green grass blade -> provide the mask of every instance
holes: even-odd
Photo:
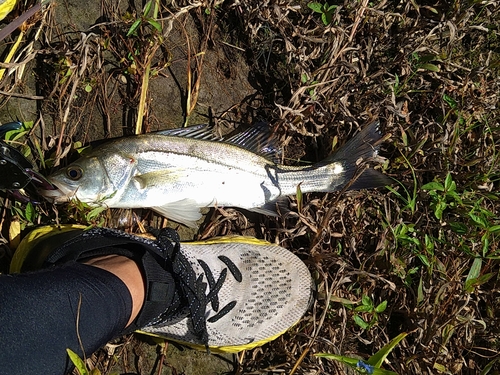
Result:
[[[152,19],[147,19],[147,22],[159,32],[161,33],[162,31],[162,27],[160,23]]]
[[[136,32],[136,31],[139,27],[142,22],[142,19],[140,18],[133,23],[126,35],[127,37],[130,36]]]
[[[81,375],[89,375],[89,373],[86,367],[85,363],[82,358],[79,357],[75,352],[68,348],[66,350],[71,361],[80,374]]]
[[[500,231],[500,225],[495,225],[490,227],[486,230],[491,233],[495,233]]]
[[[489,374],[492,369],[494,369],[494,367],[500,360],[500,358],[497,358],[493,360],[486,365],[481,372],[480,375],[485,375]]]
[[[302,210],[303,195],[300,187],[301,183],[300,182],[297,186],[296,190],[297,208],[298,213],[300,213]]]
[[[354,358],[338,355],[326,353],[316,353],[318,354],[313,354],[317,357],[319,357],[338,361],[351,366],[355,367],[357,363],[359,360],[358,358]]]
[[[313,355],[319,357],[338,361],[356,370],[360,373],[367,373],[365,369],[362,371],[358,364],[361,360],[358,358],[354,358],[338,355],[326,353],[318,353]],[[395,372],[375,367],[371,373],[373,375],[398,375]]]
[[[394,349],[402,339],[406,337],[407,333],[401,333],[393,339],[376,353],[368,359],[367,363],[377,368],[379,368],[387,357],[390,352]]]
[[[151,0],[147,2],[143,10],[143,12],[144,16],[148,16],[149,13],[151,9],[152,5],[152,0]]]

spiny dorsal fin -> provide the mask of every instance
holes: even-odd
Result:
[[[279,159],[279,151],[275,145],[268,124],[264,122],[258,122],[251,127],[230,137],[222,138],[215,134],[213,126],[205,124],[192,126],[184,128],[172,129],[160,131],[155,133],[160,135],[182,137],[211,141],[223,142],[234,145],[255,153],[275,162]]]
[[[273,161],[277,161],[279,158],[279,150],[274,143],[275,141],[271,133],[269,125],[264,122],[258,122],[249,128],[228,138],[224,139],[224,141],[243,148],[265,157]]]
[[[173,136],[190,138],[206,140],[216,141],[221,139],[214,131],[214,126],[206,124],[202,124],[181,128],[171,129],[155,132],[155,134],[163,135],[168,136]]]

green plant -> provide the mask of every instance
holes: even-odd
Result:
[[[33,129],[33,122],[25,122],[20,125],[19,129],[8,131],[5,135],[5,142],[19,150],[24,157],[28,159],[33,159],[32,151],[33,147],[36,151],[40,163],[44,168],[47,161],[44,159],[42,150],[40,144],[37,139],[33,137],[29,137]],[[24,230],[27,226],[34,225],[40,216],[39,210],[37,206],[30,202],[22,203],[18,201],[14,201],[11,208],[12,215],[18,217],[19,221],[20,230]]]
[[[474,258],[473,262],[469,270],[464,286],[465,292],[472,293],[479,286],[485,283],[493,277],[494,273],[482,273],[483,264],[486,259],[499,259],[497,248],[498,239],[500,232],[500,222],[497,215],[489,209],[485,203],[485,198],[475,192],[457,191],[457,187],[449,172],[443,183],[436,181],[425,184],[422,188],[429,196],[431,200],[431,206],[435,216],[444,226],[448,226],[452,232],[460,238],[459,248],[468,255]]]
[[[353,317],[354,322],[364,330],[368,330],[374,326],[378,321],[378,316],[386,310],[387,306],[387,301],[384,301],[379,304],[375,306],[374,302],[368,295],[362,295],[361,305],[354,308],[355,314]],[[363,312],[364,318],[361,316]]]
[[[34,225],[36,221],[36,219],[40,216],[34,205],[30,202],[26,203],[24,208],[21,203],[17,201],[15,201],[11,208],[12,214],[17,216],[20,220],[20,230],[24,230],[27,226]]]
[[[315,354],[315,356],[335,360],[340,362],[350,367],[359,373],[378,375],[396,375],[396,373],[392,371],[383,369],[381,367],[383,363],[392,350],[398,345],[400,341],[406,337],[408,333],[401,333],[393,339],[376,353],[369,358],[366,362],[357,358],[350,357],[326,353],[321,353]]]
[[[443,212],[449,207],[455,207],[462,203],[460,196],[456,190],[456,183],[452,179],[451,173],[448,173],[445,179],[444,184],[440,182],[430,182],[422,186],[422,190],[427,191],[431,199],[431,207],[434,211],[434,214],[437,219],[442,220]]]
[[[156,30],[161,33],[162,31],[162,27],[160,23],[155,20],[156,16],[158,12],[157,7],[157,1],[155,0],[155,8],[153,12],[153,17],[149,16],[153,4],[153,0],[149,0],[145,5],[142,13],[139,18],[136,19],[127,32],[126,36],[137,35],[137,32],[140,26],[144,23],[151,25]]]
[[[321,19],[324,25],[327,26],[331,23],[334,11],[339,6],[335,5],[330,5],[327,3],[322,4],[317,2],[310,2],[312,3],[308,3],[308,6],[313,12],[321,14]]]
[[[308,93],[312,100],[317,100],[316,90],[316,86],[317,86],[319,82],[315,80],[311,81],[306,73],[301,74],[301,83],[306,84],[308,85],[307,89],[307,93]]]
[[[29,136],[33,131],[34,123],[31,121],[21,123],[20,129],[15,130],[11,130],[6,133],[4,137],[6,143],[18,148],[23,155],[23,156],[27,158],[34,157],[39,164],[42,169],[43,169],[50,165],[52,161],[50,159],[46,159],[38,138]],[[32,150],[36,150],[36,154],[34,156]]]
[[[389,83],[391,90],[396,97],[401,96],[406,90],[409,82],[422,71],[440,72],[440,66],[430,62],[437,61],[441,61],[441,57],[434,55],[428,55],[420,56],[418,52],[413,52],[409,58],[409,62],[411,66],[411,71],[402,82],[397,74],[394,75],[394,80]],[[412,92],[411,90],[406,92]]]
[[[157,75],[157,71],[152,71],[151,66],[152,60],[163,41],[162,30],[162,24],[157,21],[159,10],[159,0],[150,0],[145,4],[142,14],[133,22],[126,35],[128,37],[138,37],[133,40],[133,45],[131,49],[134,53],[129,53],[128,59],[131,61],[125,71],[132,74],[137,74],[138,67],[142,68],[140,73],[142,73],[142,82],[140,88],[140,94],[135,131],[136,134],[141,134],[143,131],[143,121],[146,108],[147,95],[149,84],[149,78],[153,75]],[[140,30],[143,24],[150,25],[153,29],[153,33],[144,38],[145,32]],[[153,7],[152,16],[150,13]]]
[[[25,142],[21,142],[22,139],[26,139],[31,132],[33,128],[33,122],[25,122],[17,124],[20,125],[19,129],[11,130],[5,133],[5,137],[4,135],[5,142],[13,146],[13,147],[20,146],[20,151],[26,158],[30,157],[31,153],[31,149]]]
[[[401,154],[401,157],[404,161],[405,165],[407,165],[410,169],[412,173],[413,181],[413,188],[411,192],[406,188],[403,184],[396,180],[404,191],[404,195],[396,190],[390,186],[386,188],[402,201],[405,205],[402,210],[410,210],[412,216],[416,212],[417,206],[417,190],[418,192],[417,180],[414,168],[410,163],[408,159],[405,155]],[[405,140],[405,145],[407,142]]]
[[[74,199],[69,202],[66,212],[68,214],[68,218],[80,224],[91,226],[95,226],[100,227],[104,226],[106,221],[105,212],[108,208],[103,204],[95,206],[84,203],[77,199]],[[104,197],[103,200],[104,200],[110,197]]]
[[[456,184],[453,180],[451,174],[448,173],[443,183],[436,181],[430,182],[422,186],[422,190],[426,191],[431,199],[431,206],[437,219],[448,225],[453,232],[460,235],[471,238],[479,238],[482,245],[480,255],[483,257],[493,256],[497,257],[497,254],[489,251],[491,243],[497,241],[491,241],[500,231],[498,216],[493,212],[484,206],[485,198],[480,196],[476,193],[464,191],[458,193]],[[444,220],[443,215],[446,210],[451,211],[446,220]]]
[[[70,349],[68,347],[66,350],[69,357],[71,361],[80,375],[100,375],[101,373],[99,369],[95,368],[89,371],[83,359],[78,356],[79,355]]]

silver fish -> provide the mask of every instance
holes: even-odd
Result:
[[[46,198],[56,203],[66,202],[74,197],[85,203],[103,204],[111,208],[150,208],[168,218],[191,227],[196,227],[196,221],[201,218],[200,208],[214,206],[237,207],[276,216],[276,202],[283,197],[296,194],[298,185],[303,193],[338,191],[351,182],[349,189],[361,189],[378,187],[390,184],[390,179],[374,169],[366,168],[355,181],[351,181],[369,159],[377,155],[377,143],[381,138],[376,121],[366,127],[336,152],[322,161],[308,166],[285,166],[273,161],[276,151],[265,124],[259,124],[235,136],[222,140],[216,140],[210,127],[206,125],[201,125],[117,139],[101,145],[75,162],[51,175],[47,179],[59,189],[41,192]]]

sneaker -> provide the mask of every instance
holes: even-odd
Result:
[[[260,346],[278,337],[300,320],[311,304],[314,285],[307,267],[299,258],[284,248],[254,238],[237,236],[218,238],[201,242],[180,243],[176,232],[170,228],[154,231],[155,239],[147,239],[115,230],[98,228],[88,230],[72,227],[61,231],[53,227],[43,227],[30,233],[21,243],[13,258],[11,272],[23,272],[51,266],[70,261],[78,261],[107,254],[125,255],[137,261],[143,268],[147,286],[146,301],[137,319],[129,329],[175,341],[193,348],[218,352],[235,352]]]

